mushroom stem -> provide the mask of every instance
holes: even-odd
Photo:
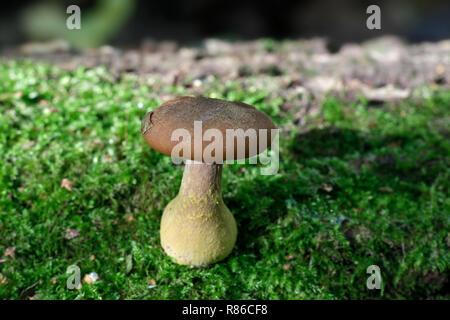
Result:
[[[190,160],[186,160],[186,163],[179,193],[188,196],[201,196],[206,195],[210,196],[217,195],[221,197],[222,185],[222,164],[210,164],[198,162]]]
[[[222,165],[201,163],[187,160],[179,193],[167,206],[164,211],[161,222],[161,244],[168,255],[174,258],[177,263],[187,265],[207,265],[225,258],[233,249],[237,235],[237,227],[233,216],[223,201],[221,191]]]

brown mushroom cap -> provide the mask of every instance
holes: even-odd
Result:
[[[194,121],[202,121],[202,135],[209,129],[216,129],[220,130],[223,136],[223,160],[236,160],[244,157],[239,157],[237,150],[239,141],[235,136],[234,140],[234,152],[227,152],[227,145],[226,130],[230,129],[234,130],[239,129],[246,131],[249,129],[255,129],[258,143],[256,150],[249,147],[249,138],[245,137],[245,158],[251,157],[264,151],[267,148],[260,148],[260,134],[260,129],[267,129],[267,135],[261,137],[261,139],[267,136],[266,147],[270,147],[272,140],[271,129],[275,128],[274,124],[268,116],[249,105],[239,102],[233,102],[209,98],[184,96],[166,102],[154,110],[146,114],[142,122],[141,129],[141,133],[145,141],[153,148],[163,154],[170,156],[174,146],[180,143],[180,141],[171,141],[173,131],[177,129],[186,129],[190,135],[191,155],[188,160],[192,160],[203,161],[203,159],[196,159],[194,152]],[[212,141],[204,141],[202,136],[197,142],[201,141],[202,153]],[[181,157],[186,158],[181,152]]]

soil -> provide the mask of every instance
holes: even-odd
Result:
[[[240,42],[228,42],[216,39],[206,39],[197,47],[180,46],[174,42],[157,42],[145,39],[137,49],[124,49],[107,46],[83,51],[74,51],[65,41],[55,41],[47,43],[28,43],[16,48],[11,48],[0,53],[0,59],[18,59],[27,58],[37,61],[47,61],[65,69],[73,70],[81,65],[88,68],[103,65],[119,79],[123,73],[133,73],[148,79],[158,78],[163,84],[184,86],[189,94],[198,95],[204,94],[218,80],[223,82],[234,81],[246,88],[268,89],[274,97],[283,97],[282,111],[286,111],[299,106],[302,113],[312,111],[320,98],[331,92],[343,99],[353,100],[362,94],[374,105],[408,98],[424,86],[450,87],[450,40],[429,43],[409,44],[396,37],[390,36],[373,39],[359,44],[355,43],[344,44],[335,52],[331,52],[326,41],[320,38],[292,40],[279,42],[267,40],[259,40]]]

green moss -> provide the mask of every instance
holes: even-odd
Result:
[[[223,172],[223,199],[235,217],[239,231],[236,245],[228,258],[208,268],[191,268],[173,263],[160,246],[159,228],[163,210],[177,194],[184,168],[174,166],[169,159],[150,149],[140,137],[140,124],[144,114],[160,104],[159,95],[166,92],[187,93],[184,87],[168,87],[157,83],[150,87],[125,74],[118,83],[104,68],[83,69],[67,72],[45,64],[22,62],[7,62],[0,65],[0,256],[7,260],[0,263],[0,272],[8,281],[0,286],[0,298],[18,299],[22,295],[36,295],[43,299],[124,299],[225,299],[448,298],[450,227],[449,175],[450,153],[448,127],[450,96],[449,91],[429,89],[429,97],[373,108],[360,101],[348,104],[331,97],[326,103],[326,114],[308,120],[302,130],[293,125],[291,115],[280,112],[280,101],[270,98],[270,92],[255,90],[248,92],[236,83],[218,83],[209,89],[219,98],[232,99],[252,104],[269,115],[286,133],[280,141],[280,172],[274,176],[261,176],[258,166],[237,164],[225,166]],[[83,274],[96,271],[101,279],[74,291],[66,289],[67,267],[77,264]],[[367,267],[373,264],[380,266],[383,283],[383,291],[366,289]],[[67,228],[78,230],[81,235],[71,240],[64,239]],[[63,178],[76,182],[71,191],[60,187]],[[15,246],[15,259],[4,256],[5,250]],[[149,289],[147,282],[153,278],[158,286]],[[37,283],[32,291],[24,290]]]

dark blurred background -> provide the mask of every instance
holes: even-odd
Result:
[[[154,1],[134,0],[83,0],[79,1],[43,0],[35,1],[25,0],[12,2],[2,2],[0,14],[0,46],[5,47],[31,41],[43,41],[58,38],[64,39],[76,47],[90,47],[108,44],[125,47],[138,46],[144,39],[161,40],[172,40],[186,44],[194,44],[207,37],[217,37],[232,40],[239,40],[269,37],[277,39],[321,36],[326,37],[331,44],[339,45],[349,41],[360,41],[386,34],[395,34],[411,42],[426,41],[433,41],[450,38],[450,0],[346,1],[324,0],[290,1],[286,0],[270,1],[252,1],[246,0],[230,1],[192,0],[187,1],[175,0]],[[70,31],[65,28],[66,9],[71,3],[81,7],[82,29],[78,31]],[[366,29],[366,8],[372,4],[380,5],[382,30],[376,31]]]

